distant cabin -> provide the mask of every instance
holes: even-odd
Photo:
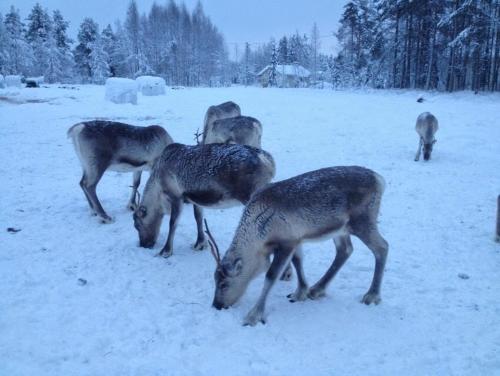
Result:
[[[276,65],[276,82],[278,87],[307,87],[309,84],[309,80],[311,75],[310,71],[302,66],[297,64],[291,65]],[[269,78],[272,67],[271,65],[268,65],[257,74],[258,81],[263,87],[267,87],[269,84]]]

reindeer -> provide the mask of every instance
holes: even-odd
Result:
[[[238,116],[236,117],[217,120],[212,123],[210,128],[203,141],[206,144],[215,143],[242,144],[252,146],[261,149],[262,125],[258,120],[252,117],[242,116]]]
[[[213,144],[190,146],[175,143],[166,147],[161,156],[155,164],[145,187],[142,199],[134,214],[134,225],[138,232],[141,247],[152,248],[157,240],[163,216],[170,212],[169,230],[166,243],[158,256],[169,257],[173,252],[173,238],[181,211],[184,203],[192,203],[194,207],[194,214],[197,225],[197,239],[193,249],[202,250],[206,244],[202,222],[203,218],[202,207],[226,207],[238,204],[246,204],[253,192],[270,182],[276,172],[273,157],[265,151],[244,145]]]
[[[96,186],[107,169],[122,172],[133,171],[133,177],[132,194],[127,206],[132,211],[137,207],[136,198],[141,178],[141,171],[151,169],[154,162],[161,154],[164,148],[174,141],[162,127],[156,125],[145,127],[140,127],[112,121],[96,120],[75,124],[67,132],[68,137],[72,139],[75,149],[83,169],[83,174],[80,185],[86,197],[93,214],[98,216],[103,223],[111,223],[112,219],[104,210],[96,194]]]
[[[204,126],[202,139],[202,143],[205,143],[205,138],[210,131],[213,122],[217,120],[229,118],[239,116],[241,116],[241,110],[239,106],[235,103],[231,101],[227,101],[218,105],[210,106],[207,111],[205,117],[204,122]]]
[[[283,269],[291,260],[297,273],[298,285],[296,291],[288,296],[290,302],[301,301],[307,298],[316,299],[325,295],[325,289],[354,250],[349,236],[354,235],[364,242],[375,256],[375,269],[371,286],[361,301],[366,304],[381,302],[380,288],[389,246],[379,233],[377,226],[377,218],[385,183],[382,177],[373,171],[359,166],[324,168],[269,185],[254,194],[246,206],[230,246],[222,260],[220,258],[218,248],[208,229],[209,243],[217,262],[215,274],[215,293],[213,305],[216,309],[228,308],[238,301],[245,291],[249,283],[261,272],[267,270],[263,289],[257,302],[244,319],[244,325],[254,325],[259,322],[265,323],[264,318],[265,303],[269,292]],[[303,272],[301,244],[306,241],[317,240],[333,236],[336,249],[336,256],[331,266],[317,283],[309,289]],[[268,260],[273,253],[272,263]]]
[[[427,161],[431,158],[431,154],[433,149],[433,146],[437,141],[434,136],[438,129],[438,121],[435,116],[428,112],[424,112],[418,116],[415,128],[420,137],[418,149],[415,157],[415,161],[419,161],[422,148],[424,153],[424,160]]]

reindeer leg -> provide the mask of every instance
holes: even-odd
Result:
[[[81,179],[79,184],[88,202],[90,208],[92,212],[92,215],[97,215],[97,213],[93,206],[93,204],[85,188],[87,179],[85,171],[84,171]]]
[[[423,144],[423,142],[422,138],[420,138],[418,147],[416,155],[414,160],[417,161],[419,161],[420,157]]]
[[[127,205],[127,208],[132,211],[136,210],[139,204],[140,203],[136,202],[138,188],[140,184],[141,180],[141,175],[142,171],[135,171],[133,174],[132,194],[129,201]]]
[[[197,238],[196,243],[192,246],[196,250],[202,250],[207,246],[207,242],[204,234],[203,227],[203,210],[200,206],[193,204],[194,213],[195,221],[196,219],[197,231]]]
[[[158,255],[166,258],[170,257],[173,253],[173,240],[175,232],[182,209],[183,204],[181,199],[175,199],[171,201],[171,211],[169,225],[169,232],[167,238],[166,244]]]
[[[298,284],[297,288],[295,292],[287,296],[290,302],[302,301],[307,299],[308,293],[308,287],[303,270],[302,258],[302,251],[301,246],[298,246],[292,257],[292,262],[295,268],[297,275]]]
[[[327,271],[315,285],[310,288],[308,295],[310,299],[316,299],[325,295],[325,290],[328,285],[352,253],[353,249],[351,241],[349,235],[344,235],[334,239],[336,250],[336,255],[334,260],[332,264]]]
[[[254,326],[259,322],[265,323],[264,316],[265,305],[268,294],[278,278],[292,257],[294,251],[294,247],[286,246],[281,245],[275,252],[273,260],[266,274],[264,286],[260,296],[257,302],[244,319],[244,325]]]
[[[102,206],[97,196],[96,191],[96,187],[98,183],[102,177],[105,171],[108,166],[108,163],[100,162],[102,163],[96,164],[89,172],[88,170],[84,173],[85,177],[82,187],[86,195],[91,203],[93,208],[103,223],[110,223],[113,221],[111,217],[107,215]]]

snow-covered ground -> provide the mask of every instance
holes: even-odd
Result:
[[[500,96],[496,94],[425,94],[426,102],[417,103],[418,92],[338,92],[325,90],[236,88],[168,90],[164,97],[139,97],[138,105],[119,105],[104,101],[103,86],[80,86],[66,89],[54,87],[37,89],[4,89],[0,91],[0,173],[2,189],[0,220],[0,375],[473,375],[500,375],[500,245],[493,242],[496,198],[500,191]],[[173,258],[154,257],[165,241],[167,220],[154,250],[140,249],[131,214],[125,207],[130,191],[131,175],[107,172],[97,190],[106,211],[115,218],[115,222],[105,226],[92,217],[79,186],[81,168],[65,131],[74,123],[99,117],[140,125],[161,124],[177,142],[191,143],[208,106],[227,100],[239,102],[243,113],[260,119],[264,128],[263,147],[275,156],[278,180],[330,165],[363,165],[383,174],[388,184],[381,208],[380,230],[391,246],[382,290],[383,304],[368,307],[359,303],[371,280],[374,262],[372,253],[355,238],[353,254],[321,300],[290,304],[285,296],[295,289],[295,281],[278,283],[268,297],[268,323],[251,328],[240,324],[260,292],[264,276],[258,277],[236,307],[218,312],[212,308],[214,260],[208,251],[196,252],[189,248],[196,238],[191,209],[185,208],[177,233]],[[429,163],[413,162],[418,140],[414,128],[415,117],[423,111],[432,111],[441,122],[433,157]],[[325,272],[335,254],[332,241],[305,244],[305,271],[311,284]],[[223,210],[204,210],[221,249],[229,245],[242,207]],[[6,232],[9,226],[21,230],[16,233]]]

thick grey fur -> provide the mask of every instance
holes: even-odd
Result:
[[[213,144],[190,146],[175,143],[168,146],[155,164],[145,188],[141,203],[134,215],[134,223],[139,234],[140,246],[152,247],[156,242],[163,216],[170,212],[169,235],[160,255],[166,257],[172,255],[175,229],[184,203],[193,203],[198,232],[194,249],[204,249],[206,242],[202,226],[203,215],[201,207],[216,207],[246,204],[254,192],[270,182],[276,172],[273,157],[265,151],[244,145]]]
[[[135,211],[137,190],[139,185],[142,171],[150,169],[165,147],[173,141],[165,129],[157,125],[145,127],[134,126],[118,122],[96,120],[75,124],[68,130],[67,134],[72,140],[83,169],[83,174],[80,184],[91,209],[94,214],[99,216],[102,222],[107,223],[112,221],[111,217],[105,212],[96,194],[96,187],[102,176],[106,170],[125,172],[134,172],[133,179],[133,191],[127,206]]]
[[[371,286],[361,301],[366,304],[380,302],[380,288],[389,245],[380,234],[377,225],[378,213],[385,184],[383,177],[368,169],[355,166],[326,168],[306,173],[290,179],[271,184],[254,194],[245,209],[231,244],[215,273],[216,289],[213,304],[217,309],[226,308],[234,304],[244,293],[250,281],[263,271],[267,271],[263,290],[256,304],[246,317],[244,324],[253,325],[260,321],[264,323],[264,312],[267,295],[277,278],[291,259],[298,275],[298,286],[296,291],[288,296],[291,302],[308,298],[315,299],[323,296],[327,286],[348,258],[352,252],[351,235],[355,236],[365,243],[375,256],[375,269]],[[316,284],[309,289],[302,268],[302,253],[300,247],[303,242],[325,238],[334,238],[337,254],[332,264],[325,274]],[[271,264],[270,254],[275,255]]]
[[[205,142],[206,137],[211,133],[211,128],[214,121],[239,116],[241,116],[241,110],[238,104],[231,101],[227,101],[218,105],[210,106],[207,111],[205,116],[204,123],[203,136],[202,143],[206,143]]]

